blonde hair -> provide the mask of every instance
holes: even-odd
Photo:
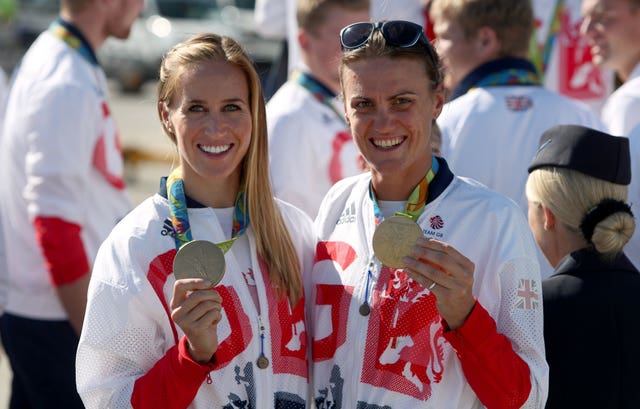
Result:
[[[250,222],[256,238],[258,255],[268,266],[271,282],[279,296],[287,296],[294,306],[302,297],[301,267],[293,242],[272,194],[269,176],[268,161],[268,151],[265,103],[259,77],[252,62],[240,45],[234,40],[228,37],[211,34],[201,34],[175,46],[163,59],[160,70],[158,88],[158,113],[164,131],[175,144],[176,137],[165,125],[161,115],[162,104],[168,105],[177,90],[180,74],[184,68],[210,61],[224,61],[239,67],[245,74],[249,87],[250,107],[252,119],[252,132],[250,144],[242,165],[241,184],[245,189],[245,204],[248,208]]]
[[[541,203],[550,210],[567,229],[583,239],[586,247],[587,242],[582,233],[580,226],[587,212],[606,199],[612,199],[626,203],[628,192],[627,186],[614,183],[591,177],[570,169],[550,167],[533,170],[529,176],[526,185],[526,196],[531,201]],[[618,212],[613,214],[596,224],[591,241],[596,251],[609,259],[620,253],[633,234],[635,227],[635,221],[630,213]]]
[[[382,34],[381,30],[375,30],[368,40],[367,45],[350,50],[343,51],[339,70],[341,86],[343,90],[343,72],[345,67],[362,60],[379,57],[384,58],[399,59],[401,58],[412,59],[423,62],[427,77],[431,82],[431,88],[434,92],[438,90],[443,81],[442,65],[437,53],[433,46],[429,43],[425,44],[421,41],[410,47],[397,47],[387,44]]]
[[[442,18],[454,21],[460,25],[467,39],[473,38],[481,27],[490,27],[495,31],[501,45],[500,56],[504,57],[526,55],[528,51],[531,38],[535,26],[533,8],[530,0],[433,0],[429,11],[431,19],[436,22]]]

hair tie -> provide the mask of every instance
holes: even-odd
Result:
[[[580,228],[584,237],[588,243],[592,244],[592,236],[595,229],[596,225],[611,215],[619,212],[623,212],[627,213],[633,217],[633,214],[629,205],[619,200],[605,199],[599,203],[588,211],[583,218],[581,223]]]

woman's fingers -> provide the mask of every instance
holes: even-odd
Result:
[[[433,292],[437,298],[437,307],[440,314],[447,322],[451,328],[457,328],[465,321],[475,302],[472,293],[475,264],[456,249],[446,243],[431,239],[419,238],[414,246],[412,256],[403,258],[406,267],[404,271],[419,284]]]
[[[199,279],[185,279],[183,280],[177,280],[174,286],[173,296],[171,300],[171,314],[173,319],[182,326],[198,324],[205,325],[217,324],[221,318],[222,300],[218,292],[210,288],[210,282]]]

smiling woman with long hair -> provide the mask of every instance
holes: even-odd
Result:
[[[99,252],[93,273],[88,298],[88,310],[78,352],[78,389],[88,407],[97,407],[234,407],[241,402],[248,407],[307,408],[308,378],[304,300],[302,276],[308,272],[314,257],[315,237],[310,219],[298,209],[273,198],[269,184],[265,106],[258,76],[245,52],[233,39],[205,33],[175,46],[162,62],[158,92],[158,111],[163,129],[176,146],[180,163],[161,184],[159,193],[143,202],[116,227]]]

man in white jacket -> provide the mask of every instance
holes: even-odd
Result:
[[[4,239],[1,233],[1,219],[0,222],[0,317],[6,307],[8,287],[6,265],[6,253],[4,245]],[[8,92],[8,82],[4,70],[0,67],[0,139],[1,141],[2,127],[4,119],[5,103]]]
[[[636,170],[640,159],[637,155],[640,135],[640,0],[584,0],[582,10],[584,19],[581,31],[591,46],[592,59],[600,66],[614,70],[623,84],[608,97],[602,112],[602,119],[609,133],[618,136],[629,136],[630,141],[632,164],[632,181],[629,187],[629,200],[636,218],[640,213],[640,184]],[[626,254],[636,267],[640,269],[640,232],[637,228],[627,247]]]
[[[341,28],[353,22],[368,20],[369,0],[299,0],[298,5],[298,41],[300,46],[302,62],[267,104],[267,117],[271,178],[275,196],[295,205],[307,213],[311,218],[315,217],[322,198],[333,184],[344,177],[354,175],[361,171],[358,161],[358,152],[348,130],[341,104],[337,96],[340,92],[338,69],[340,53],[339,33]]]
[[[622,85],[608,97],[602,111],[602,119],[611,134],[619,136],[628,136],[633,127],[640,123],[640,0],[584,0],[582,4],[583,23],[581,29],[588,42],[594,62],[601,67],[607,68],[615,71]]]
[[[612,71],[596,65],[588,49],[587,40],[580,34],[580,26],[582,22],[581,8],[582,0],[532,0],[535,17],[535,40],[530,50],[532,60],[543,77],[545,87],[571,98],[585,103],[599,116],[606,99],[614,88],[614,77]]]
[[[482,2],[464,0],[457,2],[446,0],[435,0],[430,10],[437,36],[436,46],[441,56],[452,95],[438,120],[443,136],[443,154],[456,174],[473,178],[515,201],[526,215],[525,185],[528,173],[525,165],[536,152],[541,135],[549,127],[560,124],[578,124],[597,129],[602,127],[598,118],[587,106],[545,88],[533,63],[527,58],[530,39],[534,24],[531,2],[524,0],[489,0]],[[540,251],[539,258],[543,278],[551,274],[552,269]]]
[[[92,265],[99,246],[114,226],[129,210],[131,205],[123,177],[123,165],[117,131],[108,106],[106,77],[94,53],[109,37],[126,38],[143,5],[143,0],[62,0],[59,18],[39,36],[24,57],[12,85],[2,133],[0,168],[4,181],[0,190],[4,239],[6,249],[9,285],[8,304],[0,321],[2,340],[13,371],[11,407],[66,408],[83,408],[75,386],[75,356],[86,305],[86,294]]]

